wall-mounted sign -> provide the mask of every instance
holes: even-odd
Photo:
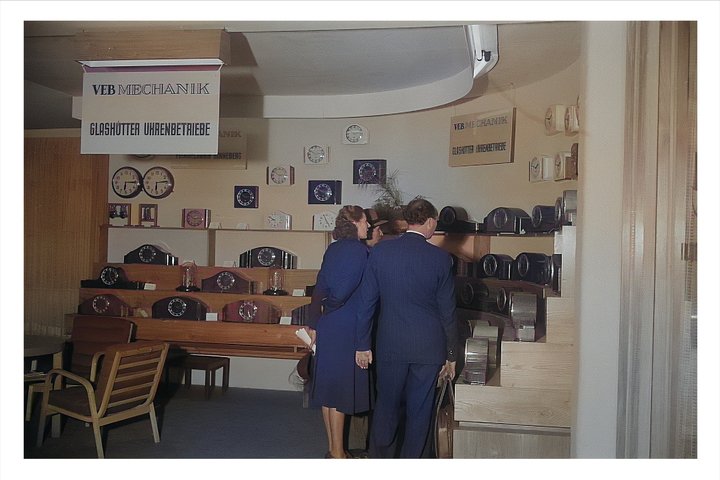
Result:
[[[220,70],[222,64],[221,60],[203,59],[196,60],[152,61],[147,60],[83,62],[84,76],[83,80],[81,154],[218,154],[218,137]]]
[[[514,150],[515,118],[515,107],[511,109],[487,113],[470,114],[451,117],[450,134],[449,165],[454,166],[481,165],[513,162]]]

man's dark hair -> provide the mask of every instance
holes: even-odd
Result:
[[[423,198],[415,198],[407,204],[403,212],[404,218],[408,223],[410,225],[423,225],[428,218],[433,218],[437,219],[438,215],[438,211],[433,205],[433,204]]]

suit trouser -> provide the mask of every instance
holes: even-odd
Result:
[[[430,429],[434,400],[434,393],[438,375],[442,365],[397,363],[393,362],[377,362],[377,397],[373,415],[368,454],[374,458],[394,458],[394,448],[401,412],[405,411],[405,424],[400,457],[405,458],[420,458]]]

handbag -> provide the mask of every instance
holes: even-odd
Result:
[[[436,458],[444,459],[453,458],[453,431],[456,426],[454,419],[454,387],[451,379],[445,378],[438,391],[436,398],[435,426],[434,431],[435,447],[434,449]]]

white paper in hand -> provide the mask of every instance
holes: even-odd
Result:
[[[301,329],[296,330],[295,335],[299,338],[307,345],[310,346],[312,342],[312,341],[309,335],[305,329],[301,328]],[[312,350],[314,354],[316,350],[316,345],[312,345]]]

